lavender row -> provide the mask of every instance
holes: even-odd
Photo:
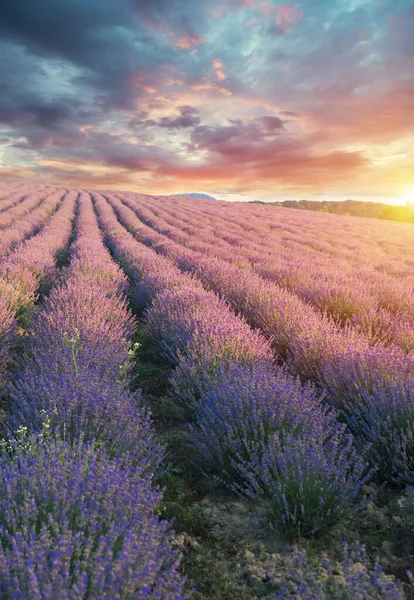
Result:
[[[217,367],[222,359],[233,359],[241,363],[250,364],[261,362],[271,366],[274,360],[270,345],[260,333],[252,330],[241,317],[235,315],[229,308],[227,304],[210,291],[205,290],[197,280],[183,273],[166,258],[157,255],[154,251],[139,243],[119,223],[112,209],[104,198],[96,193],[92,193],[108,244],[134,281],[134,292],[135,302],[142,307],[151,302],[151,306],[146,315],[146,322],[149,335],[168,361],[176,368],[176,374],[181,373],[179,397],[194,406],[203,383],[201,376],[213,377]]]
[[[21,189],[21,187],[19,192],[16,188],[10,187],[8,191],[1,191],[0,187],[0,212],[6,211],[10,208],[22,201],[24,199],[25,195]]]
[[[55,187],[47,185],[34,185],[29,187],[24,185],[14,186],[5,184],[5,186],[0,186],[0,212],[2,213],[24,201],[28,194],[31,194],[39,192],[43,192],[44,194],[51,193],[57,190]]]
[[[0,213],[0,228],[5,229],[18,219],[28,214],[40,205],[48,194],[49,193],[46,191],[41,190],[37,192],[28,191],[20,203],[19,202],[4,212]]]
[[[150,304],[145,313],[148,336],[158,341],[158,349],[175,367],[171,379],[174,400],[186,403],[191,409],[193,446],[199,456],[198,463],[201,470],[219,478],[222,483],[237,493],[246,495],[268,506],[271,520],[278,529],[287,535],[309,534],[329,527],[341,520],[349,513],[364,481],[371,476],[363,459],[357,457],[352,439],[345,427],[337,422],[335,412],[323,406],[321,397],[311,385],[303,386],[283,369],[275,368],[265,340],[252,331],[213,294],[203,289],[198,282],[177,270],[169,261],[139,243],[124,229],[120,228],[113,211],[100,195],[93,194],[101,223],[113,251],[135,281],[135,294],[141,301],[144,296]],[[257,341],[261,342],[263,351],[259,353]]]
[[[0,243],[0,256],[4,256],[14,249],[23,240],[31,237],[40,231],[40,230],[51,216],[57,209],[65,193],[62,189],[53,193],[45,197],[38,207],[26,215],[16,220],[2,232]]]
[[[224,222],[234,236],[230,241],[238,243],[238,236],[241,232],[244,237],[248,237],[259,251],[262,246],[262,251],[268,246],[280,252],[286,246],[293,255],[296,249],[310,253],[315,259],[326,253],[344,260],[351,267],[359,270],[362,265],[375,269],[383,265],[384,260],[391,268],[394,264],[400,266],[397,277],[408,274],[413,264],[413,257],[409,250],[413,227],[409,224],[381,222],[370,219],[356,219],[332,215],[312,213],[307,211],[299,213],[295,210],[244,204],[231,205],[225,202],[200,201],[195,204],[184,198],[169,198],[157,197],[157,203],[175,205],[202,220],[207,217],[210,225],[217,228]]]
[[[371,346],[368,341],[352,329],[342,328],[320,318],[310,307],[305,305],[296,297],[251,273],[246,273],[227,263],[195,252],[182,247],[143,224],[134,212],[112,194],[109,199],[123,223],[141,240],[172,259],[182,269],[195,275],[207,286],[231,302],[235,309],[245,316],[248,323],[262,330],[283,359],[291,372],[305,380],[313,381],[326,390],[329,403],[343,411],[361,449],[368,447],[371,453],[370,462],[379,469],[379,476],[388,481],[408,482],[414,479],[412,437],[414,433],[414,388],[413,383],[414,355],[395,347]],[[392,396],[392,402],[385,401]]]
[[[11,400],[7,425],[13,431],[21,432],[3,452],[3,480],[0,535],[1,589],[5,598],[94,598],[182,598],[183,578],[178,574],[179,558],[169,547],[170,525],[159,521],[154,512],[161,499],[160,493],[152,488],[151,479],[164,453],[153,432],[149,411],[142,406],[140,394],[131,395],[126,388],[125,374],[128,366],[129,344],[134,325],[124,299],[127,281],[104,248],[89,196],[81,191],[78,204],[77,235],[71,262],[61,286],[54,289],[33,321],[30,338],[22,366],[17,372],[10,392]]]
[[[163,205],[162,198],[156,201],[142,197],[136,206],[141,218],[147,223],[180,244],[207,255],[222,259],[271,281],[293,293],[342,325],[351,324],[374,342],[394,343],[406,351],[414,349],[414,305],[408,279],[397,282],[392,276],[368,269],[365,276],[351,272],[336,253],[304,251],[303,244],[295,252],[291,246],[266,249],[264,235],[260,235],[260,244],[242,229],[236,235],[232,234],[227,221],[217,219],[215,229],[209,224],[204,228],[202,218],[191,220]],[[133,203],[133,195],[124,195],[124,199]]]
[[[398,329],[394,333],[395,339],[406,337],[398,326],[400,318],[412,325],[414,314],[414,305],[409,290],[414,281],[412,275],[414,256],[409,252],[410,244],[409,229],[400,228],[387,238],[385,234],[386,225],[380,230],[371,232],[371,237],[363,243],[361,236],[357,237],[356,227],[351,227],[346,234],[351,240],[350,250],[343,251],[346,241],[341,239],[341,221],[337,219],[330,223],[327,231],[331,238],[323,242],[324,230],[317,230],[317,239],[313,242],[311,228],[301,229],[296,222],[292,233],[286,234],[284,228],[280,230],[280,239],[267,235],[266,226],[269,220],[260,218],[261,227],[251,232],[254,215],[249,213],[249,224],[246,232],[246,221],[240,220],[237,230],[224,217],[215,219],[213,228],[211,207],[207,215],[199,211],[192,223],[197,225],[197,239],[202,235],[203,216],[209,218],[209,226],[215,242],[210,245],[229,261],[236,253],[240,255],[238,260],[262,275],[290,289],[309,302],[341,321],[349,320],[357,326],[369,331],[369,327],[381,321],[383,330],[387,325],[392,338],[392,329]],[[289,220],[284,217],[280,227],[289,227]],[[301,218],[307,226],[307,215]],[[234,253],[234,243],[238,248],[238,252]],[[320,227],[324,226],[321,218]],[[369,228],[370,222],[364,226]]]
[[[77,196],[77,192],[70,192],[65,196],[58,210],[44,228],[41,233],[26,241],[17,248],[0,263],[0,309],[3,317],[0,323],[0,351],[3,360],[0,369],[0,394],[3,394],[8,378],[8,365],[10,358],[10,352],[18,332],[18,323],[17,318],[28,311],[33,305],[37,298],[38,291],[47,278],[51,281],[55,280],[56,272],[55,260],[57,252],[63,250],[68,243],[72,230],[72,224]]]
[[[40,284],[45,277],[54,274],[56,253],[66,247],[71,234],[75,206],[78,194],[73,191],[65,195],[58,209],[41,233],[29,239],[17,248],[0,263],[0,294],[8,303],[13,310],[17,311],[34,302],[36,298],[36,292]]]
[[[204,285],[228,300],[235,310],[243,314],[251,326],[259,328],[272,343],[279,356],[287,362],[292,372],[308,379],[319,381],[324,362],[349,347],[349,337],[354,343],[359,342],[361,352],[368,349],[368,341],[350,332],[345,332],[327,319],[323,319],[318,313],[295,296],[251,273],[247,273],[228,263],[182,246],[157,231],[154,227],[154,220],[150,221],[142,209],[126,198],[112,194],[108,199],[123,224],[141,241],[170,258],[179,268],[192,274],[201,280]],[[143,219],[152,225],[147,225]]]
[[[109,457],[90,443],[70,443],[58,437],[48,439],[47,430],[39,436],[28,436],[9,445],[1,454],[0,511],[0,596],[5,600],[110,600],[116,598],[174,600],[183,600],[183,579],[178,571],[179,558],[169,547],[170,529],[168,522],[162,522],[153,514],[161,496],[133,466]]]

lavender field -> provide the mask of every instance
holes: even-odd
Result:
[[[0,598],[26,600],[231,598],[238,599],[414,599],[414,397],[414,225],[259,205],[113,191],[4,185],[0,187],[0,385],[2,434],[0,442]]]

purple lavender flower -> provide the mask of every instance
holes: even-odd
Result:
[[[356,455],[351,437],[336,420],[336,414],[326,409],[312,386],[303,386],[284,371],[273,372],[267,364],[244,368],[236,363],[230,364],[224,362],[220,367],[215,381],[201,397],[195,413],[195,422],[191,429],[200,468],[216,473],[218,479],[235,491],[257,499],[264,499],[270,508],[272,525],[287,536],[306,535],[328,528],[346,518],[353,502],[358,496],[361,486],[368,478],[365,462]]]
[[[162,497],[152,489],[148,480],[132,467],[113,459],[108,459],[103,451],[97,451],[93,446],[79,442],[71,445],[58,438],[28,436],[23,442],[16,443],[1,453],[0,464],[2,475],[0,486],[0,590],[2,598],[28,600],[65,598],[72,600],[79,598],[108,599],[116,597],[182,599],[183,578],[178,573],[179,556],[169,547],[170,524],[159,521],[153,512]]]
[[[343,412],[360,448],[369,448],[368,456],[372,464],[378,468],[377,477],[383,481],[400,484],[414,484],[414,382],[402,378],[398,378],[382,385],[373,386],[370,392],[363,390],[359,393],[359,402],[345,402]]]

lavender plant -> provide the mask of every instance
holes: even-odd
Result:
[[[104,446],[109,456],[121,458],[127,453],[132,457],[136,467],[151,473],[157,469],[164,455],[164,448],[157,440],[153,429],[150,411],[142,404],[139,392],[132,394],[125,389],[116,381],[105,378],[101,378],[99,374],[83,367],[81,362],[75,375],[71,356],[66,355],[66,361],[61,354],[57,362],[48,355],[37,354],[34,360],[28,362],[11,389],[11,401],[10,410],[6,423],[10,430],[14,430],[20,425],[25,425],[32,431],[41,431],[43,419],[43,411],[50,415],[54,412],[53,423],[54,427],[64,427],[66,439],[72,443],[76,441],[81,433],[86,441]]]
[[[222,364],[214,386],[204,393],[195,412],[195,422],[192,428],[194,446],[199,456],[198,464],[202,469],[213,471],[224,484],[235,491],[257,499],[264,499],[269,508],[272,525],[288,537],[307,535],[324,530],[346,519],[362,485],[372,475],[366,473],[366,464],[355,452],[352,438],[336,420],[336,414],[323,406],[313,386],[305,386],[282,370],[276,373],[265,366],[242,367],[236,363]]]
[[[400,484],[414,483],[414,382],[403,378],[399,378],[380,385],[373,386],[370,392],[362,389],[358,392],[359,402],[345,401],[343,411],[350,429],[353,433],[359,448],[369,448],[367,457],[377,469],[377,478],[385,482]]]
[[[272,526],[287,537],[292,538],[320,533],[344,522],[357,507],[356,503],[362,487],[372,476],[364,460],[356,453],[351,436],[346,436],[340,429],[325,442],[310,435],[294,436],[290,434],[283,437],[276,433],[263,449],[261,458],[245,464],[243,471],[247,493],[257,498],[264,497],[268,503]]]
[[[212,469],[220,472],[220,476],[230,485],[240,479],[240,465],[251,461],[254,457],[259,461],[263,450],[276,432],[282,436],[290,433],[299,436],[314,433],[316,437],[327,437],[335,422],[335,413],[322,406],[322,397],[312,385],[302,386],[299,380],[291,376],[283,369],[276,369],[269,364],[243,365],[236,361],[225,360],[220,363],[213,381],[210,377],[209,382],[196,407],[192,426],[193,444],[200,457],[200,466],[206,470]]]
[[[169,522],[160,522],[153,513],[161,497],[133,466],[108,458],[104,452],[80,440],[75,444],[70,444],[58,437],[54,438],[44,434],[11,441],[6,449],[2,449],[0,457],[1,480],[0,485],[0,596],[6,599],[36,600],[79,599],[146,598],[181,599],[184,581],[178,572],[179,556],[169,546],[171,531]]]

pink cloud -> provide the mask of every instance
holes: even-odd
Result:
[[[290,32],[293,26],[300,20],[304,17],[304,13],[300,11],[293,5],[288,4],[286,5],[282,5],[276,6],[276,25],[286,34]]]
[[[200,45],[209,41],[205,38],[197,35],[191,35],[181,36],[177,37],[172,34],[173,43],[177,47],[183,50],[188,50],[196,48]]]
[[[224,66],[220,60],[216,59],[214,59],[212,64],[214,69],[215,69],[217,78],[220,82],[226,80],[226,76],[224,72]]]

